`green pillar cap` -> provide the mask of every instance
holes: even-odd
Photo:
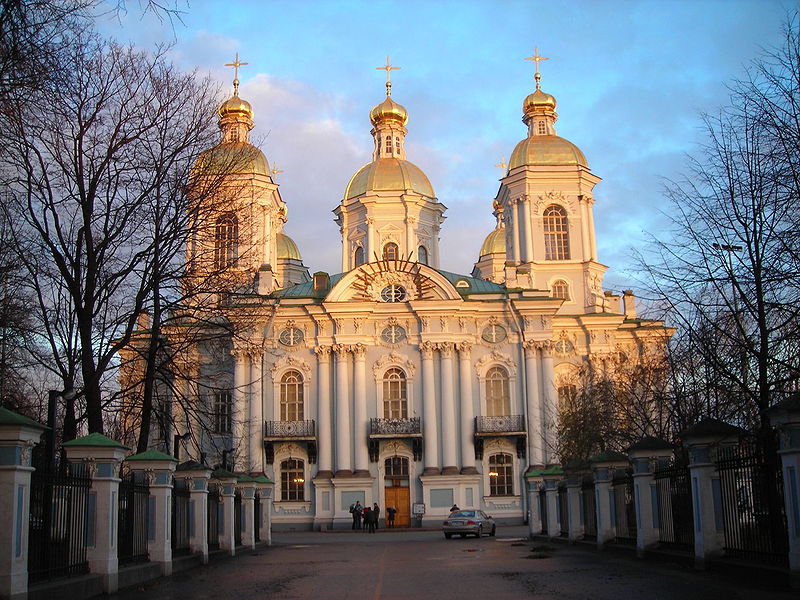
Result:
[[[126,461],[164,461],[179,462],[173,457],[157,450],[152,449],[141,453],[136,454],[127,458]]]
[[[36,428],[43,430],[49,429],[50,428],[40,423],[29,418],[14,412],[4,407],[0,407],[0,425],[24,426]]]
[[[117,448],[126,450],[130,450],[128,447],[99,433],[95,432],[83,437],[68,441],[63,444],[64,447],[96,447]]]

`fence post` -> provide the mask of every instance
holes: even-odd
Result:
[[[606,451],[591,457],[590,462],[595,482],[595,490],[597,525],[597,548],[602,550],[605,544],[615,539],[616,531],[614,517],[614,506],[611,487],[614,473],[617,469],[626,468],[629,464],[626,456],[620,453],[610,451]]]
[[[657,462],[668,459],[673,453],[672,446],[665,441],[654,437],[648,436],[628,448],[628,456],[633,468],[633,473],[637,529],[636,552],[638,557],[642,558],[647,550],[658,544],[660,530],[657,490],[655,486],[654,469]]]
[[[194,461],[187,461],[177,466],[174,476],[186,481],[190,492],[190,515],[189,533],[190,553],[202,554],[202,563],[207,564],[209,559],[207,514],[208,508],[208,483],[212,470]]]
[[[741,429],[714,419],[705,419],[678,434],[689,451],[689,465],[695,533],[695,568],[704,569],[708,561],[723,554],[724,544],[724,520],[721,503],[721,489],[718,477],[714,477],[716,467],[713,461],[716,448],[718,444],[735,442],[742,433]]]
[[[241,541],[242,545],[251,549],[255,549],[255,499],[256,485],[255,479],[246,474],[238,476],[237,487],[241,495]]]
[[[563,471],[560,465],[555,465],[547,468],[542,473],[546,494],[546,508],[548,515],[547,519],[548,527],[547,535],[550,537],[559,537],[560,533],[560,526],[558,506],[558,483],[563,479]]]
[[[539,500],[539,492],[544,483],[542,475],[543,469],[538,468],[530,470],[525,476],[528,486],[528,504],[530,513],[529,518],[529,536],[532,537],[544,533],[543,528],[543,521],[541,511],[541,504]]]
[[[800,588],[800,393],[796,393],[789,398],[774,405],[769,411],[769,417],[771,422],[778,430],[780,434],[780,446],[779,451],[783,473],[783,482],[785,509],[788,529],[789,551],[788,556],[791,582],[792,587]]]
[[[268,546],[272,545],[271,524],[272,500],[274,484],[267,476],[261,475],[252,478],[256,485],[256,491],[259,495],[260,501],[260,509],[261,513],[260,517],[260,540]]]
[[[34,469],[31,465],[31,447],[40,440],[47,427],[0,406],[0,599],[23,599],[27,597],[28,583],[28,544],[30,509],[31,474]]]
[[[219,523],[219,544],[221,549],[227,551],[231,556],[235,556],[235,522],[234,505],[237,476],[233,473],[224,469],[220,468],[213,471],[211,476],[219,486],[220,492],[222,514],[222,518]]]
[[[84,463],[88,469],[91,485],[88,521],[91,533],[87,543],[87,557],[90,572],[102,574],[104,593],[115,593],[118,589],[118,501],[120,477],[120,466],[129,448],[99,433],[94,433],[69,441],[63,444],[69,463]]]
[[[584,534],[584,530],[581,493],[582,485],[582,473],[588,465],[583,461],[572,461],[564,467],[567,474],[566,488],[567,494],[568,516],[568,538],[570,542],[574,542],[582,538]]]
[[[156,450],[149,450],[127,458],[127,462],[131,470],[143,472],[150,478],[149,485],[150,495],[148,505],[148,550],[150,561],[159,563],[161,567],[161,574],[166,576],[172,574],[172,548],[170,538],[171,533],[173,477],[177,461],[174,457]]]

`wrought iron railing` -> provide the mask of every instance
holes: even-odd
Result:
[[[171,542],[174,555],[187,554],[190,550],[189,530],[190,532],[190,514],[189,510],[190,502],[190,491],[186,481],[176,480],[173,490],[172,500],[173,504],[172,517],[172,537]]]
[[[304,420],[300,421],[265,421],[265,437],[270,438],[290,438],[311,437],[315,436],[315,420]]]
[[[693,549],[694,539],[693,514],[689,470],[687,464],[676,464],[657,468],[654,472],[654,477],[657,494],[657,499],[659,534],[659,544],[668,545],[680,550],[688,551]]]
[[[475,418],[475,433],[506,433],[525,432],[525,428],[524,415],[508,415],[506,416],[479,416]]]
[[[242,545],[242,498],[240,491],[236,491],[234,498],[234,541],[236,546]]]
[[[634,486],[632,473],[625,472],[617,475],[613,478],[614,508],[616,535],[617,541],[630,542],[636,542],[637,535],[637,531],[634,496]]]
[[[396,419],[370,418],[370,435],[412,435],[421,434],[421,423],[419,417],[404,419]]]
[[[143,473],[136,473],[123,469],[119,486],[118,507],[118,559],[120,565],[138,562],[148,561],[147,531],[148,523],[149,486]]]
[[[88,498],[91,480],[85,469],[71,464],[56,471],[36,470],[31,475],[30,515],[28,557],[28,572],[29,582],[43,581],[57,577],[72,576],[87,573],[89,568],[86,551],[86,543],[88,512]]]
[[[208,547],[211,551],[219,548],[219,517],[220,495],[218,487],[213,484],[209,484],[207,499],[207,517]]]
[[[559,533],[561,537],[567,537],[569,534],[569,500],[566,485],[560,485],[558,489],[558,517],[560,529]]]
[[[582,481],[581,490],[581,505],[583,518],[584,532],[584,539],[595,540],[597,535],[597,519],[596,508],[595,485],[593,479],[587,478]]]

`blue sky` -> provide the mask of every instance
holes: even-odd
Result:
[[[679,178],[702,136],[700,113],[716,111],[727,102],[727,87],[763,49],[780,44],[782,23],[796,2],[774,0],[680,1],[417,1],[189,1],[181,22],[173,27],[135,10],[103,24],[103,30],[118,39],[144,45],[174,41],[173,58],[181,67],[211,73],[221,85],[221,99],[230,93],[231,70],[223,67],[237,52],[248,65],[240,70],[241,96],[253,103],[256,125],[252,137],[282,172],[276,178],[290,213],[286,232],[295,239],[310,270],[340,271],[341,241],[331,210],[338,204],[350,177],[372,156],[369,110],[384,98],[385,72],[376,70],[388,55],[402,70],[393,72],[393,98],[409,110],[407,157],[427,174],[441,202],[448,207],[441,235],[441,268],[469,274],[483,239],[494,228],[491,206],[501,173],[495,166],[527,133],[520,119],[522,101],[533,89],[533,63],[522,60],[536,47],[551,60],[542,63],[542,89],[558,98],[557,132],[583,149],[593,172],[604,179],[595,190],[595,214],[600,260],[610,267],[605,288],[618,290],[628,286],[631,248],[641,243],[644,231],[659,233],[664,181]]]

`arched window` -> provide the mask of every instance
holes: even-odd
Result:
[[[383,379],[383,406],[384,418],[389,419],[404,419],[408,418],[406,375],[400,368],[390,368],[385,373]]]
[[[355,251],[354,256],[354,265],[357,266],[364,264],[364,249],[362,246],[358,246]]]
[[[557,390],[559,410],[563,411],[571,409],[574,405],[577,395],[577,386],[570,384],[569,384],[559,386]]]
[[[556,205],[550,205],[545,210],[543,214],[543,218],[545,249],[545,260],[566,260],[570,258],[568,223],[567,213],[563,207]]]
[[[397,244],[393,242],[389,242],[384,246],[383,251],[383,258],[386,260],[399,260],[399,248]]]
[[[513,460],[511,454],[501,453],[492,455],[489,458],[490,496],[509,496],[513,495],[513,476],[512,472]]]
[[[285,373],[282,377],[280,383],[280,415],[282,421],[303,421],[304,419],[303,377],[298,371],[292,370]]]
[[[408,458],[397,456],[393,456],[385,459],[385,479],[403,478],[408,479],[409,475],[409,462]]]
[[[400,154],[400,139],[399,137],[395,137],[395,149],[396,153]]]
[[[291,458],[281,462],[281,500],[286,501],[304,501],[304,461]]]
[[[551,296],[557,298],[562,298],[566,300],[570,300],[569,291],[569,286],[567,282],[563,280],[557,280],[552,284],[551,291]]]
[[[507,372],[503,367],[495,366],[490,369],[487,373],[485,382],[486,388],[486,404],[487,416],[506,416],[510,414],[509,378]]]
[[[229,213],[221,216],[218,220],[215,227],[214,250],[214,265],[215,269],[222,269],[235,266],[237,258],[238,248],[238,223],[235,215]]]
[[[417,252],[418,260],[419,263],[427,265],[428,263],[428,254],[427,250],[424,246],[420,245]]]
[[[391,154],[392,148],[392,139],[390,135],[385,136],[385,150],[387,155]]]

